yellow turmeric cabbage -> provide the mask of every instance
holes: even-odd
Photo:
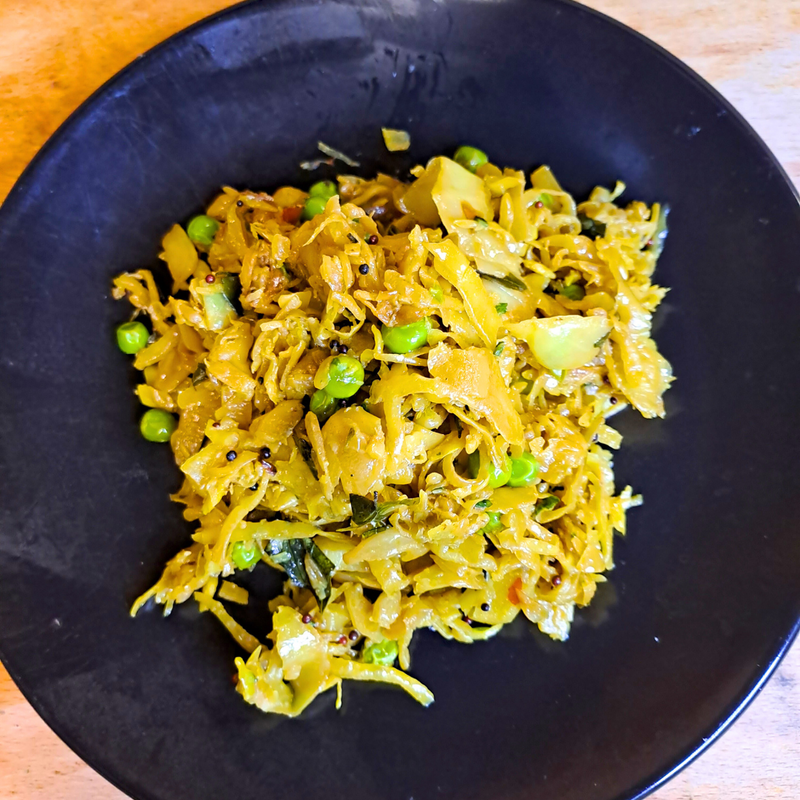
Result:
[[[425,706],[434,700],[429,689],[407,674],[413,631],[423,627],[466,643],[489,638],[521,612],[553,639],[567,638],[575,607],[588,604],[613,563],[613,532],[625,533],[625,511],[640,502],[629,487],[616,494],[610,450],[622,440],[607,419],[629,404],[647,417],[664,416],[662,396],[673,378],[650,335],[652,315],[666,291],[650,283],[664,234],[665,209],[636,202],[618,207],[615,193],[597,187],[587,201],[578,204],[543,166],[531,175],[486,163],[474,174],[442,155],[413,170],[414,182],[339,176],[337,195],[323,198],[324,211],[304,221],[305,192],[288,186],[269,194],[225,188],[206,211],[219,224],[211,245],[195,244],[177,224],[163,238],[163,255],[173,279],[173,295],[163,301],[148,270],[120,275],[112,290],[149,321],[154,335],[133,361],[144,377],[135,391],[142,404],[179,417],[170,442],[185,483],[173,497],[195,528],[189,543],[168,562],[159,581],[134,602],[132,615],[151,599],[169,611],[190,598],[218,618],[246,653],[236,660],[238,693],[263,711],[296,716],[320,693],[352,679],[396,684]],[[270,568],[285,572],[284,592],[269,602],[273,632],[261,642],[235,620],[239,608],[253,598],[235,581],[244,571]],[[355,384],[336,394],[341,363],[357,376]]]

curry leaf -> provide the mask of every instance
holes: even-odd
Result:
[[[507,288],[517,291],[526,291],[528,287],[525,283],[514,275],[498,276],[478,271],[478,274],[483,278],[494,281]]]
[[[306,538],[302,540],[306,553],[305,568],[313,591],[317,598],[320,610],[324,611],[331,594],[331,576],[335,568],[333,563],[311,538]]]
[[[311,444],[307,441],[294,434],[294,441],[301,455],[311,471],[314,478],[318,480],[319,478],[317,468],[313,460],[313,449]]]
[[[204,381],[208,379],[207,371],[206,367],[204,363],[200,363],[191,377],[193,386],[195,386]]]
[[[578,217],[582,227],[582,233],[592,239],[604,236],[606,232],[606,225],[587,216],[579,212]]]
[[[355,494],[350,494],[349,498],[351,505],[352,521],[357,525],[366,525],[376,519],[378,506],[377,501],[377,492],[375,492],[372,498],[365,497]]]
[[[312,588],[304,564],[305,549],[302,542],[296,539],[288,540],[274,539],[267,541],[266,552],[273,562],[284,570],[293,584],[302,588]]]

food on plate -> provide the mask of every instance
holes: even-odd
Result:
[[[173,496],[194,528],[189,543],[168,562],[159,581],[134,603],[132,615],[151,599],[168,612],[190,599],[218,618],[246,652],[235,661],[239,694],[266,712],[296,716],[320,693],[351,679],[396,683],[425,706],[434,699],[430,689],[409,674],[412,634],[422,627],[464,643],[490,638],[521,613],[555,640],[567,638],[575,607],[587,605],[613,565],[613,534],[625,532],[626,510],[640,502],[629,487],[616,492],[611,456],[622,440],[608,419],[628,405],[646,417],[661,417],[672,371],[651,337],[651,317],[666,291],[650,282],[666,233],[666,206],[615,202],[625,187],[597,188],[579,204],[543,165],[531,174],[494,165],[480,149],[466,146],[414,168],[409,183],[381,174],[370,180],[347,174],[313,184],[308,191],[285,185],[271,194],[225,188],[202,214],[166,232],[162,255],[173,281],[167,297],[147,269],[121,275],[114,280],[114,297],[131,302],[135,314],[117,329],[117,342],[143,376],[135,391],[144,407],[141,434],[150,441],[170,443],[184,483]],[[267,565],[286,574],[283,593],[269,601],[273,632],[260,641],[236,621],[237,609],[253,600],[241,580]],[[406,143],[384,130],[396,150]]]

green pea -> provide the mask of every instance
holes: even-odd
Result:
[[[146,346],[150,333],[142,322],[135,321],[120,324],[116,330],[117,343],[120,350],[127,354],[135,354]]]
[[[485,526],[481,529],[481,533],[493,533],[501,530],[504,526],[501,520],[501,516],[500,512],[495,512],[489,511],[487,513],[489,520]]]
[[[476,148],[469,146],[461,146],[456,151],[454,155],[454,161],[469,171],[474,173],[482,166],[488,163],[488,156],[482,151]]]
[[[562,285],[559,289],[560,294],[561,294],[568,299],[574,301],[581,301],[585,296],[585,290],[580,284],[575,283],[568,285]]]
[[[372,643],[365,647],[362,654],[362,659],[365,663],[376,664],[384,666],[391,666],[394,662],[398,655],[398,646],[396,641],[392,640],[383,640],[385,641]]]
[[[218,221],[206,215],[199,215],[190,220],[186,228],[187,234],[192,242],[210,247],[220,226]]]
[[[331,181],[321,181],[312,185],[309,190],[309,195],[312,197],[324,197],[326,200],[338,193],[337,185]]]
[[[427,317],[423,319],[406,325],[391,327],[382,324],[381,331],[385,347],[394,354],[401,354],[408,353],[425,345],[432,325]]]
[[[499,471],[492,460],[489,461],[488,470],[488,485],[492,488],[498,488],[508,483],[511,476],[511,459],[506,455],[506,467],[503,471]],[[475,479],[479,476],[481,464],[480,452],[476,450],[468,456],[468,472],[471,478]]]
[[[507,482],[509,486],[517,488],[530,485],[536,478],[538,471],[539,465],[535,457],[528,453],[523,453],[520,457],[511,459],[511,473]]]
[[[177,422],[174,415],[160,409],[149,409],[142,417],[140,423],[140,430],[144,438],[149,441],[156,442],[167,442],[177,426]]]
[[[497,469],[493,461],[490,460],[488,468],[489,477],[488,484],[490,488],[498,488],[508,483],[511,476],[511,460],[506,456],[506,466],[501,472]]]
[[[311,397],[309,406],[309,410],[316,415],[320,422],[325,422],[334,412],[338,406],[338,400],[325,390],[317,390]]]
[[[305,201],[302,212],[302,218],[305,220],[309,220],[324,212],[328,198],[320,196],[311,196]]]
[[[233,544],[231,552],[231,557],[236,567],[243,570],[248,569],[258,562],[260,558],[260,554],[258,549],[255,544],[251,542],[238,541]]]
[[[360,360],[344,355],[333,358],[329,365],[328,372],[328,381],[324,390],[333,398],[342,399],[352,397],[364,383],[364,370]]]

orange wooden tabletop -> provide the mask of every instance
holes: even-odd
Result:
[[[173,33],[232,2],[226,0],[86,0],[0,0],[0,199],[4,198],[25,165],[67,115],[98,86],[141,53]],[[800,0],[588,0],[587,5],[608,13],[662,44],[707,78],[740,109],[768,143],[796,182],[800,186]],[[652,797],[661,800],[800,800],[800,643],[789,654],[770,683],[734,727],[698,761]],[[41,721],[0,666],[0,800],[121,800],[124,796],[77,758]]]

